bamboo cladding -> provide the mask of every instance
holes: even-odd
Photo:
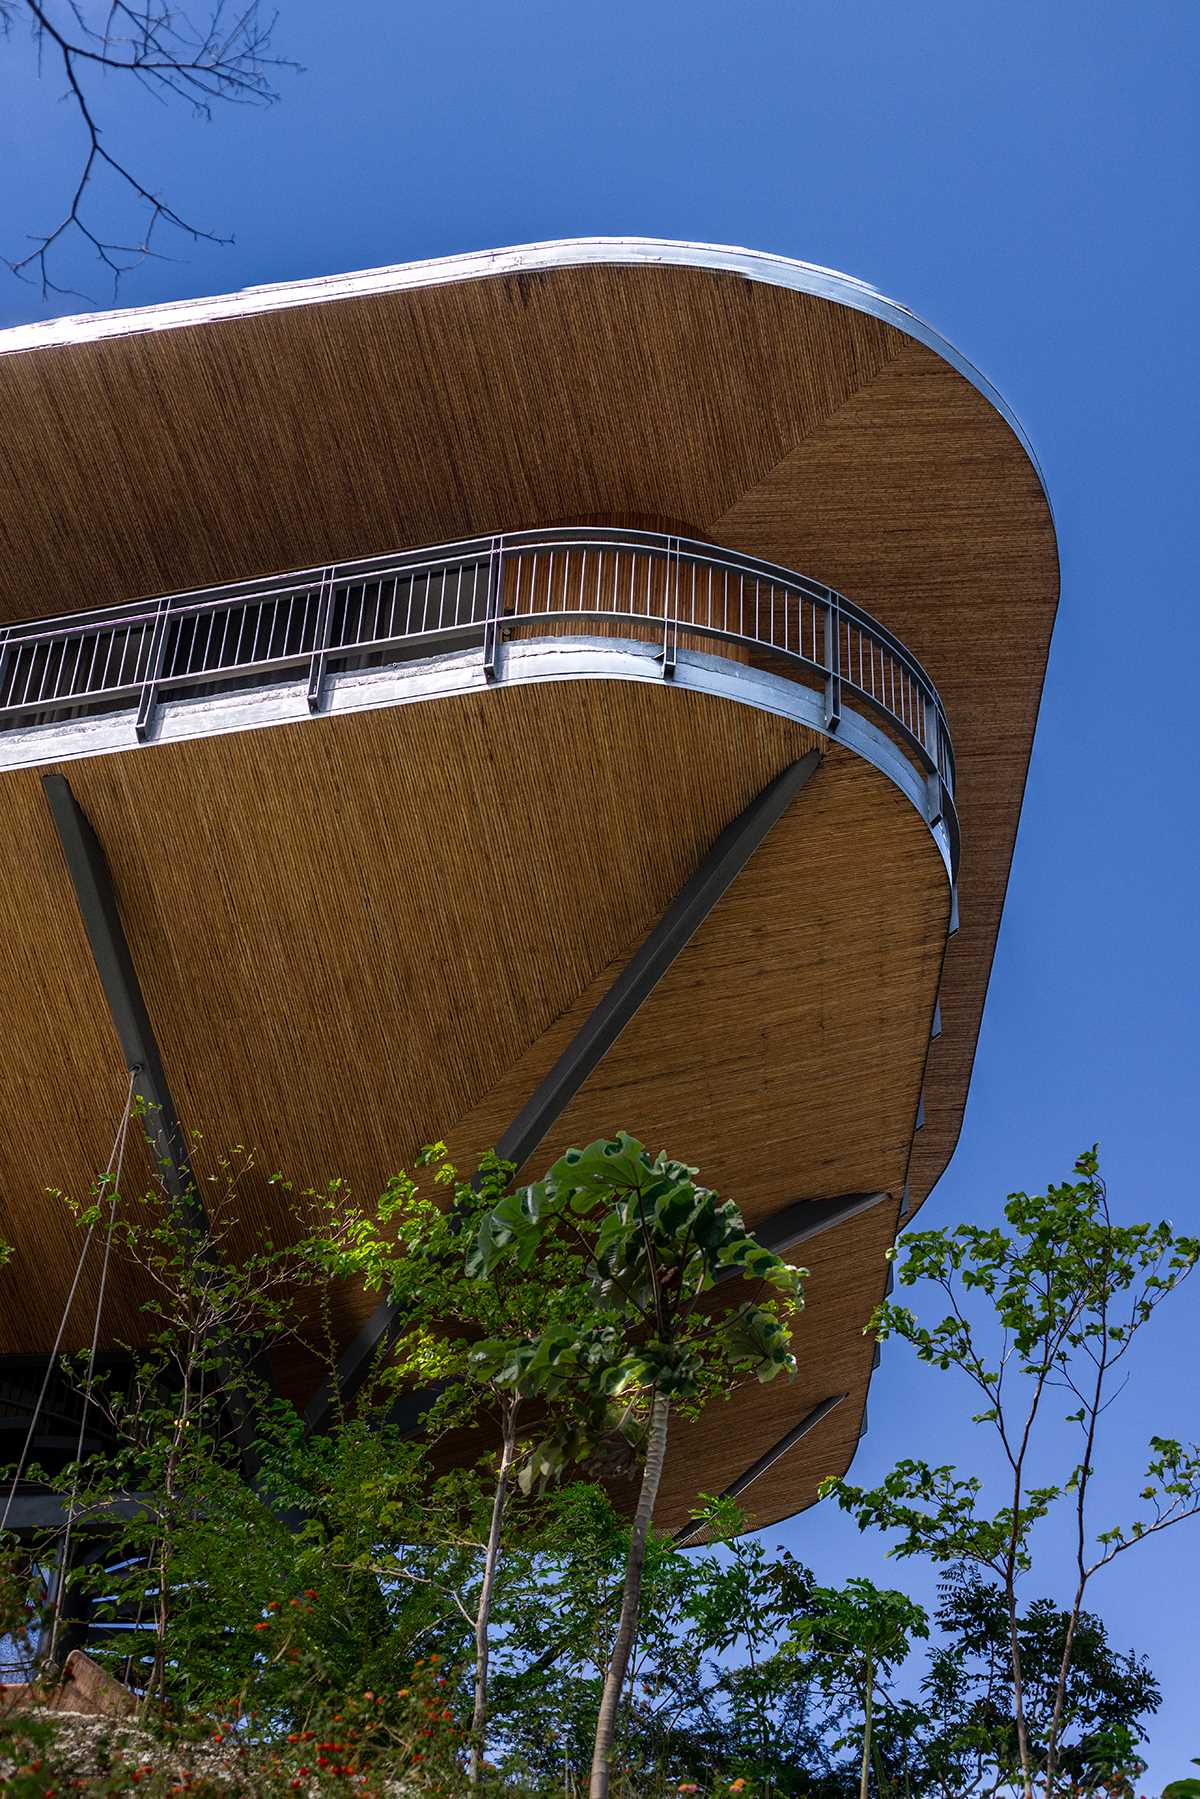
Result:
[[[724,824],[815,738],[782,720],[668,686],[587,684],[503,691],[74,763],[69,776],[110,852],[120,902],[181,1115],[214,1150],[254,1144],[258,1165],[238,1193],[246,1227],[280,1223],[268,1172],[282,1168],[300,1187],[341,1174],[366,1195],[429,1138],[445,1133],[464,1162],[494,1140]],[[921,819],[889,781],[849,752],[835,748],[577,1097],[539,1157],[618,1126],[691,1157],[758,1222],[804,1194],[901,1186],[948,909],[944,869]],[[29,961],[5,956],[3,1007],[16,1026],[3,1071],[5,1107],[26,1126],[0,1144],[0,1194],[17,1257],[0,1278],[5,1351],[45,1350],[57,1325],[74,1259],[74,1234],[48,1184],[82,1193],[107,1155],[125,1083],[35,776],[12,780],[15,829],[31,846],[4,898],[6,944],[25,944]],[[872,1254],[813,1300],[811,1342],[840,1369],[860,1351],[862,1318],[877,1297],[884,1264]],[[718,1487],[775,1426],[753,1408],[716,1428],[704,1484]],[[108,1340],[137,1334],[139,1291],[125,1285],[105,1320]],[[85,1279],[68,1340],[85,1341],[96,1294]],[[368,1301],[344,1294],[339,1326],[347,1335]],[[161,820],[187,819],[164,852]],[[292,1358],[297,1392],[313,1364]],[[864,900],[862,862],[874,871]]]
[[[659,1523],[676,1525],[686,1492],[722,1489],[822,1398],[848,1397],[745,1495],[756,1525],[791,1513],[849,1461],[861,1424],[871,1351],[863,1336],[905,1183],[918,1204],[946,1165],[961,1121],[1024,784],[1057,594],[1054,533],[1035,469],[1003,417],[950,363],[896,327],[838,302],[703,268],[593,266],[349,296],[169,329],[142,329],[0,357],[0,619],[43,616],[494,532],[575,523],[673,531],[774,562],[844,593],[902,640],[938,686],[957,752],[961,927],[949,943],[946,873],[922,818],[887,778],[835,742],[748,707],[661,685],[584,681],[520,687],[72,761],[66,771],[104,846],[180,1115],[216,1149],[257,1146],[239,1206],[248,1231],[275,1216],[267,1172],[282,1168],[300,1186],[342,1174],[368,1195],[425,1141],[445,1135],[463,1162],[495,1141],[725,825],[786,765],[816,746],[823,764],[573,1101],[537,1158],[620,1126],[689,1159],[760,1224],[799,1198],[884,1190],[892,1199],[804,1248],[813,1273],[796,1386],[746,1394],[676,1437]],[[8,1026],[0,1092],[11,1126],[0,1145],[0,1231],[18,1250],[0,1279],[0,1352],[45,1351],[58,1324],[78,1239],[50,1185],[83,1194],[109,1154],[126,1080],[35,771],[3,774],[12,873],[0,893],[0,1012]],[[576,610],[591,581],[611,605],[629,570],[600,556],[586,565],[513,561],[502,600],[545,636],[589,631]],[[769,651],[688,634],[684,615],[677,644],[772,667]],[[801,600],[759,595],[779,636],[812,629]],[[130,1285],[112,1303],[111,1338],[136,1335],[140,1294]],[[738,631],[727,593],[710,588],[692,622]],[[278,1357],[283,1383],[298,1394],[316,1371],[301,1349]],[[87,1339],[96,1271],[84,1279],[68,1340]],[[368,1302],[345,1293],[337,1325],[348,1336]],[[644,612],[658,617],[666,565],[652,572]],[[662,635],[631,603],[628,637]],[[939,981],[943,1033],[928,1042]],[[150,1176],[138,1150],[126,1185]]]
[[[785,721],[681,692],[589,683],[511,690],[209,739],[70,765],[71,786],[107,848],[124,920],[181,1118],[217,1149],[256,1145],[261,1173],[283,1168],[302,1185],[343,1173],[366,1193],[475,1106],[608,964],[645,933],[727,822],[813,739]],[[0,1070],[6,1113],[27,1122],[0,1145],[0,1184],[8,1236],[35,1253],[51,1184],[81,1192],[107,1158],[125,1080],[36,774],[10,778],[10,820],[22,853],[5,888],[0,1003],[15,1038]],[[51,1341],[67,1283],[57,1256],[32,1288],[8,1270],[7,1349],[37,1348]],[[265,1185],[244,1194],[247,1224],[267,1222]],[[128,1332],[131,1312],[112,1322]]]
[[[944,700],[958,755],[957,799],[965,853],[960,882],[962,927],[947,953],[942,1013],[949,1026],[933,1049],[914,1197],[929,1191],[957,1138],[1005,887],[1057,594],[1057,559],[1049,510],[1025,451],[992,404],[940,356],[895,327],[846,305],[709,268],[583,266],[357,295],[158,331],[131,314],[128,334],[0,356],[0,618],[46,614],[491,531],[565,522],[676,529],[775,561],[843,591],[893,630],[928,669]]]
[[[878,321],[811,298],[697,271],[599,268],[362,297],[200,326],[0,357],[0,501],[7,617],[92,605],[525,524],[657,517],[695,526],[719,514],[876,374],[905,339]]]

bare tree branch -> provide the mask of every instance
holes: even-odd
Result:
[[[2,259],[14,276],[38,285],[44,299],[54,294],[88,300],[86,295],[54,278],[59,258],[74,241],[88,248],[112,277],[115,298],[122,277],[148,258],[163,259],[154,238],[165,225],[195,240],[225,245],[232,240],[183,216],[121,157],[107,149],[92,84],[95,79],[124,75],[164,104],[182,99],[200,119],[211,119],[216,103],[270,106],[280,97],[271,82],[278,70],[297,66],[270,53],[277,13],[263,14],[258,0],[233,9],[217,0],[200,26],[170,0],[108,0],[90,9],[84,0],[0,0],[0,35],[10,38],[15,20],[26,17],[37,48],[39,75],[45,73],[45,58],[62,69],[66,84],[63,97],[73,106],[83,130],[83,151],[79,175],[62,218],[50,231],[32,236],[33,248],[21,257]],[[107,237],[97,221],[97,182],[105,176],[140,209],[144,223],[135,243]]]

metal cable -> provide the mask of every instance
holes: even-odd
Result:
[[[94,1372],[119,1195],[119,1186],[131,1112],[134,1077],[132,1073],[124,1114],[105,1177],[111,1177],[111,1201],[87,1367],[83,1405],[81,1411],[71,1492],[59,1562],[59,1575],[48,1656],[48,1660],[53,1664],[69,1574],[69,1558],[79,1483],[79,1473],[94,1381]]]
[[[38,1396],[33,1411],[0,1521],[0,1532],[6,1528],[13,1503],[27,1463],[29,1453],[55,1367],[57,1357],[96,1227],[94,1222],[88,1227]],[[131,1070],[122,1117],[105,1172],[111,1175],[119,1150],[123,1154],[124,1142],[131,1113],[136,1076],[139,1070]]]

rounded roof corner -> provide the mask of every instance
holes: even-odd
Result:
[[[353,297],[588,266],[684,268],[737,275],[749,281],[801,293],[864,313],[908,335],[944,360],[986,399],[1014,434],[1037,476],[1053,524],[1054,510],[1045,474],[1026,428],[995,385],[945,337],[917,313],[858,277],[782,254],[708,242],[636,236],[580,236],[449,255],[347,273],[253,286],[214,297],[173,301],[150,306],[65,316],[0,331],[0,356],[87,343],[145,332],[186,328],[288,308],[316,305]]]

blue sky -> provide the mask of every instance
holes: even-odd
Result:
[[[360,1],[354,8],[281,0],[277,48],[304,68],[281,76],[278,108],[221,112],[211,126],[104,87],[113,147],[128,148],[185,214],[237,238],[233,248],[164,243],[182,261],[147,265],[127,282],[121,303],[138,304],[487,246],[588,233],[651,234],[749,245],[833,266],[867,279],[928,318],[995,382],[1025,423],[1045,469],[1060,532],[1065,586],[1009,898],[962,1144],[923,1221],[993,1216],[1006,1190],[1065,1174],[1078,1147],[1100,1138],[1117,1211],[1200,1228],[1193,1141],[1197,1093],[1197,754],[1190,726],[1200,653],[1195,594],[1200,124],[1200,15],[1192,1],[942,0],[761,0],[576,4]],[[1145,1790],[1183,1773],[1200,1744],[1194,1709],[1200,1523],[1131,1556],[1095,1592],[1115,1639],[1146,1651],[1166,1688]],[[56,218],[79,152],[76,122],[19,33],[0,53],[0,252]],[[1196,1287],[1165,1313],[1114,1424],[1113,1495],[1135,1478],[1146,1433],[1196,1434]],[[877,1476],[902,1452],[969,1453],[940,1376],[920,1375],[893,1349],[877,1378],[857,1478]],[[842,1519],[816,1512],[775,1533],[830,1580],[857,1569],[929,1594],[916,1569],[883,1563]],[[0,274],[0,324],[69,311]],[[78,260],[63,271],[112,301]],[[912,1421],[937,1419],[936,1447]]]

